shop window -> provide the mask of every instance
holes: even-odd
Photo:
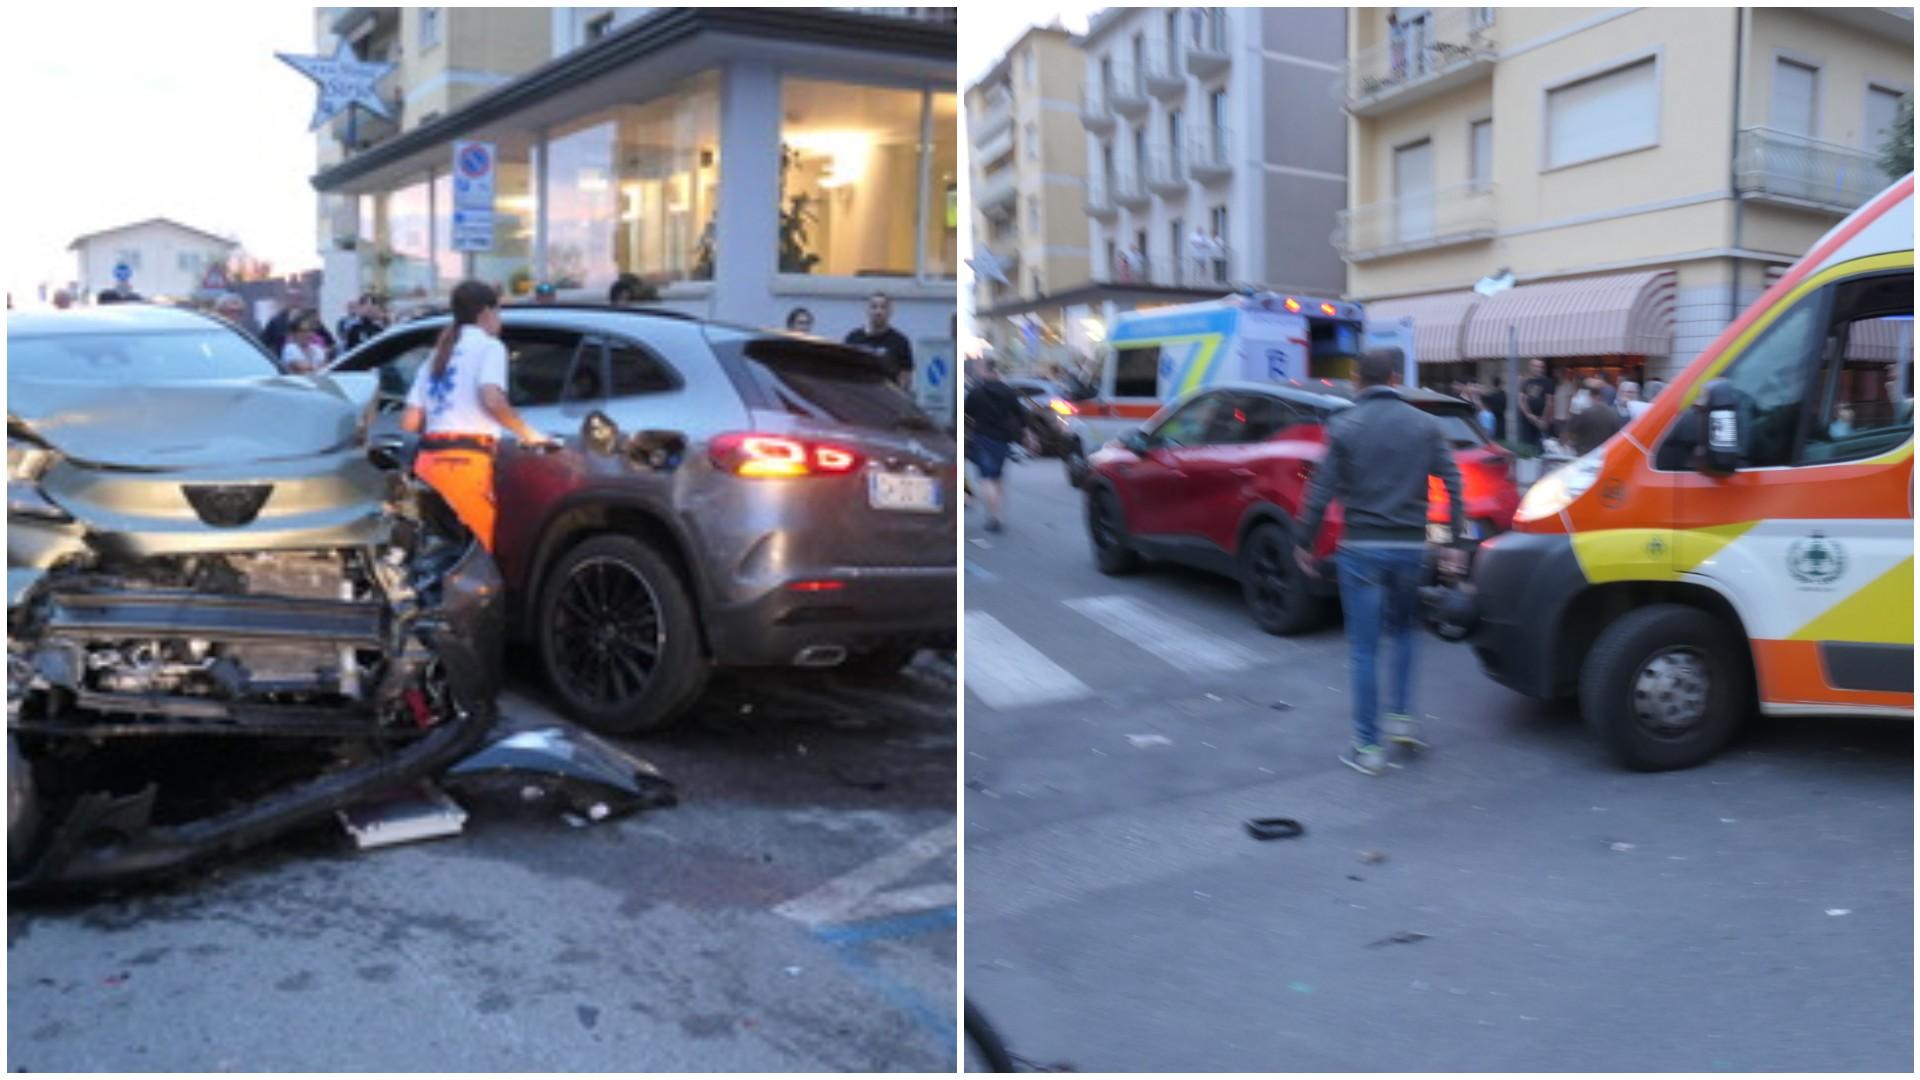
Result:
[[[387,196],[386,236],[382,251],[386,292],[396,298],[421,298],[429,295],[432,287],[431,242],[431,220],[428,184],[423,181],[396,190]]]
[[[958,219],[957,192],[956,95],[788,78],[783,85],[777,268],[780,273],[851,277],[954,277]],[[915,234],[919,222],[925,222],[925,235]]]
[[[710,280],[714,273],[713,227],[719,182],[719,117],[717,77],[710,73],[685,81],[677,92],[641,105],[622,106],[591,118],[549,142],[548,274],[558,287],[606,290],[623,273],[633,274],[656,287],[687,280]]]
[[[450,172],[439,172],[432,181],[433,225],[433,260],[437,292],[448,293],[464,278],[464,254],[453,249],[451,233],[452,213],[452,180]]]
[[[473,277],[499,287],[507,297],[529,297],[535,284],[532,261],[534,233],[538,213],[533,178],[537,165],[537,149],[521,149],[499,144],[496,148],[494,213],[492,245],[491,250],[472,253]]]

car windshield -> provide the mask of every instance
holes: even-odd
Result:
[[[270,376],[279,372],[265,353],[232,331],[200,330],[102,334],[65,334],[30,337],[10,337],[8,345],[10,377],[81,382],[166,382],[231,379]]]

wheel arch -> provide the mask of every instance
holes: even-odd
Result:
[[[1288,510],[1270,501],[1262,500],[1251,505],[1244,511],[1235,532],[1234,555],[1238,555],[1252,531],[1264,524],[1272,523],[1280,526],[1291,535],[1294,528],[1294,518]]]
[[[704,615],[708,604],[707,584],[695,560],[690,557],[691,546],[671,522],[671,516],[643,499],[588,497],[570,501],[557,509],[540,532],[528,566],[526,587],[522,592],[517,623],[530,629],[551,570],[572,548],[598,535],[613,534],[629,536],[654,546],[688,585],[703,653],[713,654]]]
[[[1637,608],[1666,603],[1677,604],[1704,611],[1721,623],[1740,643],[1739,653],[1747,659],[1747,673],[1757,689],[1757,663],[1745,625],[1732,601],[1713,586],[1694,581],[1625,581],[1594,584],[1581,591],[1567,604],[1556,621],[1553,649],[1554,686],[1561,692],[1572,693],[1577,688],[1583,661],[1607,627],[1627,612]]]

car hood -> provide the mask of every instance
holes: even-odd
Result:
[[[69,459],[93,464],[146,469],[183,469],[310,456],[340,449],[355,439],[359,413],[357,402],[343,387],[324,377],[281,376],[252,379],[141,385],[109,385],[72,381],[9,379],[9,428],[22,427]]]

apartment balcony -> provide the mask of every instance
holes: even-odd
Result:
[[[1108,99],[1115,112],[1133,119],[1143,118],[1150,112],[1151,101],[1146,89],[1144,78],[1133,72],[1116,71],[1113,85],[1107,89]]]
[[[1201,78],[1210,78],[1226,71],[1231,66],[1231,48],[1228,39],[1226,19],[1223,9],[1213,9],[1207,12],[1194,37],[1186,46],[1185,54],[1188,73]]]
[[[1013,131],[1010,127],[982,141],[977,141],[975,155],[985,168],[991,169],[1014,153],[1015,147]]]
[[[1234,253],[1229,249],[1221,248],[1208,257],[1130,256],[1126,251],[1116,254],[1111,271],[1111,281],[1116,284],[1143,285],[1177,288],[1227,288],[1233,279]]]
[[[1116,126],[1115,117],[1104,92],[1098,84],[1090,83],[1082,87],[1081,96],[1081,116],[1084,128],[1095,134],[1110,134]]]
[[[1013,126],[1013,120],[1011,104],[1005,97],[984,107],[977,116],[972,117],[969,125],[972,138],[977,143],[994,138],[1000,134],[1010,132]]]
[[[1492,8],[1436,8],[1425,18],[1404,28],[1396,37],[1355,53],[1345,68],[1345,104],[1353,116],[1371,117],[1406,107],[1478,81],[1491,78],[1498,51]]]
[[[1145,177],[1139,173],[1117,172],[1113,180],[1112,196],[1115,203],[1122,207],[1136,211],[1146,209],[1151,203],[1151,191],[1145,181]]]
[[[1233,169],[1230,132],[1224,126],[1195,133],[1188,146],[1187,169],[1193,178],[1204,184],[1212,185],[1231,180]]]
[[[989,238],[985,246],[999,264],[1003,272],[1011,279],[1017,279],[1016,271],[1021,258],[1021,246],[1017,235]]]
[[[1148,59],[1141,77],[1150,95],[1165,101],[1178,101],[1185,96],[1187,85],[1186,76],[1179,68],[1165,59]]]
[[[1183,157],[1175,153],[1168,155],[1157,155],[1150,159],[1146,167],[1149,188],[1154,193],[1168,199],[1185,197],[1188,193],[1188,176]]]
[[[1341,210],[1334,241],[1344,260],[1360,262],[1409,253],[1491,240],[1496,230],[1494,184],[1469,183]]]
[[[1088,216],[1104,223],[1112,223],[1118,219],[1118,207],[1111,197],[1110,186],[1105,178],[1096,175],[1088,177],[1085,198],[1085,209]]]
[[[1741,129],[1736,140],[1736,186],[1743,199],[1818,211],[1841,217],[1859,207],[1891,183],[1871,152],[1762,127]]]
[[[990,219],[1001,220],[1011,218],[1017,210],[1018,200],[1017,178],[1014,169],[1002,169],[982,176],[974,204]]]

